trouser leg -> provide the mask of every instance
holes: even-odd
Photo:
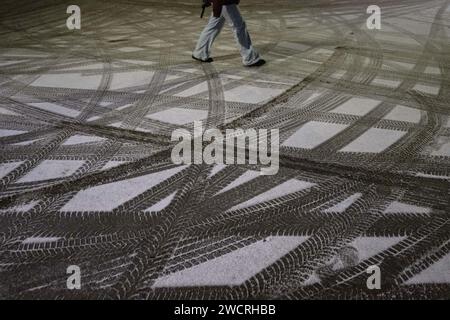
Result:
[[[241,15],[237,5],[224,5],[222,11],[222,15],[232,27],[236,40],[240,47],[240,51],[243,61],[243,65],[250,65],[260,60],[260,56],[256,49],[252,46],[252,42],[246,26],[246,24]]]
[[[220,32],[224,25],[225,19],[222,14],[222,16],[218,18],[211,16],[206,26],[202,32],[198,40],[195,50],[193,51],[193,55],[197,58],[204,60],[208,59],[210,56],[211,48],[214,41]]]

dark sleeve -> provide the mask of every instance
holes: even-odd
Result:
[[[225,5],[229,5],[234,4],[238,5],[240,2],[240,0],[221,0],[222,4]]]
[[[213,9],[213,16],[217,18],[221,16],[223,1],[221,0],[214,0],[212,1]]]

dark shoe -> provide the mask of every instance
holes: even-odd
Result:
[[[256,62],[250,65],[247,65],[247,67],[258,67],[262,66],[266,64],[266,61],[263,59],[261,59]]]
[[[198,58],[193,55],[192,56],[193,59],[203,63],[210,63],[214,61],[213,58],[209,58],[205,60]]]

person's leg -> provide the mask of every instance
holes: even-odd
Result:
[[[199,38],[195,49],[193,52],[193,56],[198,59],[207,60],[210,56],[211,48],[214,41],[220,32],[224,25],[225,19],[223,16],[217,18],[212,15],[209,20],[208,23],[202,32]]]
[[[240,47],[240,50],[243,61],[243,64],[247,66],[252,65],[259,61],[261,59],[259,54],[256,49],[252,46],[252,42],[246,26],[246,24],[241,15],[237,5],[225,5],[222,10],[222,14],[233,29],[236,39]]]

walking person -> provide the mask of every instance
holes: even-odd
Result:
[[[213,12],[206,26],[202,32],[193,53],[192,58],[198,61],[211,63],[213,60],[210,56],[212,46],[214,41],[219,34],[226,21],[232,27],[236,40],[240,47],[240,51],[244,65],[250,67],[255,67],[264,65],[266,61],[262,59],[256,49],[252,46],[252,42],[245,23],[238,8],[239,0],[204,0],[205,6],[210,6],[212,3]]]

